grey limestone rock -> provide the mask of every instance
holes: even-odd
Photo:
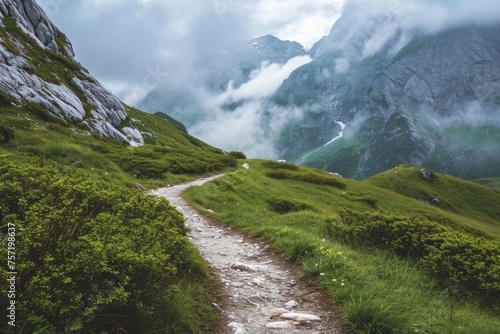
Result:
[[[25,101],[37,103],[55,116],[70,121],[79,122],[103,136],[114,138],[135,145],[143,145],[144,141],[140,132],[131,128],[127,128],[124,134],[117,129],[128,117],[123,103],[116,97],[102,86],[80,66],[76,66],[79,70],[68,73],[70,84],[49,82],[43,79],[30,64],[28,60],[31,56],[23,44],[12,37],[11,41],[18,47],[19,53],[8,49],[4,44],[0,43],[0,90],[20,102]],[[28,36],[49,52],[55,52],[73,62],[75,55],[71,44],[50,20],[40,7],[32,0],[0,0],[0,19],[9,16],[15,18],[17,26]],[[57,40],[64,37],[64,50],[59,50]],[[90,112],[85,111],[85,104],[91,108]],[[6,28],[2,21],[0,27]]]

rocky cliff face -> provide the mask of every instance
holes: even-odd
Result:
[[[273,98],[276,103],[286,106],[297,106],[303,109],[305,114],[302,122],[290,124],[282,134],[279,146],[284,158],[317,167],[339,172],[351,177],[366,177],[400,162],[421,165],[465,178],[475,178],[500,174],[500,149],[498,145],[500,138],[500,26],[466,26],[427,36],[417,31],[410,33],[396,29],[376,48],[369,43],[375,39],[372,27],[387,25],[392,16],[379,16],[369,20],[358,30],[349,29],[347,20],[341,18],[333,28],[331,34],[320,41],[309,51],[314,61],[298,69],[285,81]],[[340,130],[338,122],[346,123],[343,137],[325,146]]]
[[[82,67],[74,59],[74,53],[70,41],[55,26],[33,0],[0,0],[0,90],[21,103],[31,102],[39,105],[54,115],[69,122],[76,122],[101,135],[136,144],[142,142],[142,137],[130,129],[117,129],[127,117],[123,103],[103,87]]]

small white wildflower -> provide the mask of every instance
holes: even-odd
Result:
[[[315,264],[316,268],[318,265],[316,262]]]
[[[325,276],[325,273],[320,273],[320,276]]]
[[[331,280],[334,282],[336,282],[338,280],[334,278],[334,279]]]
[[[341,286],[344,286],[345,284],[346,283],[341,283]]]

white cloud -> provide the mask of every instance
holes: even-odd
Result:
[[[252,100],[245,103],[232,112],[228,112],[216,107],[212,109],[209,115],[210,119],[196,125],[190,129],[190,133],[195,136],[210,144],[228,151],[243,151],[250,158],[255,158],[278,159],[279,157],[275,148],[273,134],[279,133],[288,122],[300,120],[302,116],[302,110],[295,108],[291,109],[274,106],[269,106],[260,100]]]
[[[309,48],[323,36],[328,34],[333,24],[339,17],[342,11],[344,0],[318,0],[314,1],[306,0],[293,0],[289,1],[273,0],[262,0],[248,7],[252,27],[251,32],[257,36],[267,34],[271,34],[281,39],[300,42],[307,49]]]
[[[242,151],[249,157],[275,159],[279,158],[274,146],[275,139],[273,136],[281,131],[288,122],[301,119],[302,111],[297,108],[284,108],[270,104],[264,99],[273,95],[284,80],[288,78],[292,71],[301,66],[310,62],[311,58],[307,56],[300,56],[291,59],[285,64],[266,63],[250,74],[250,79],[239,87],[234,88],[230,85],[224,93],[214,96],[207,92],[198,92],[197,96],[202,102],[206,118],[189,129],[190,133],[206,142],[229,151],[233,150]],[[238,102],[238,107],[230,111],[223,109],[223,104]]]
[[[340,58],[335,61],[335,65],[334,69],[337,74],[342,74],[347,72],[350,68],[350,64],[349,59],[345,58]]]
[[[145,85],[134,85],[124,81],[101,81],[101,83],[104,87],[112,92],[124,102],[129,105],[136,105],[140,101],[146,97],[149,91],[143,87]]]
[[[261,67],[250,74],[250,80],[237,88],[233,88],[232,81],[229,85],[228,90],[216,98],[216,101],[220,104],[229,103],[249,99],[259,99],[269,97],[273,95],[282,83],[295,69],[312,61],[312,59],[308,56],[299,56],[288,60],[286,64],[263,63]]]
[[[351,32],[362,29],[368,34],[360,56],[365,57],[372,56],[387,46],[389,42],[394,43],[393,37],[399,36],[399,40],[395,42],[399,48],[403,46],[415,32],[434,34],[449,28],[466,24],[488,24],[494,22],[500,22],[500,2],[489,0],[477,0],[473,1],[467,0],[414,0],[410,1],[396,0],[383,1],[373,0],[349,0],[346,4],[344,15],[348,16],[347,21]],[[395,52],[399,50],[395,46],[391,49]],[[350,37],[347,42],[352,41]]]

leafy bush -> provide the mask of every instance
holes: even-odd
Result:
[[[304,210],[313,209],[312,206],[304,202],[291,198],[280,196],[273,196],[269,198],[268,197],[267,201],[273,211],[280,213],[296,212]]]
[[[373,207],[376,207],[378,200],[375,198],[367,194],[362,193],[350,192],[342,192],[341,195],[351,200],[357,201],[361,201]]]
[[[294,170],[298,170],[299,168],[299,166],[292,164],[284,162],[281,162],[269,160],[264,162],[263,165],[264,166],[268,168],[279,169]]]
[[[500,248],[498,243],[487,242],[455,232],[449,231],[429,236],[427,254],[421,259],[420,263],[426,268],[447,287],[453,290],[462,291],[469,291],[479,293],[489,301],[499,303],[500,297]]]
[[[336,219],[330,219],[325,224],[325,230],[330,238],[339,238],[346,242],[357,246],[362,245],[372,247],[379,247],[392,250],[398,255],[415,259],[430,273],[432,277],[438,279],[445,287],[476,293],[486,301],[500,305],[500,247],[498,243],[467,235],[426,219],[396,215],[389,215],[378,213],[362,213],[351,211],[342,211]]]
[[[113,154],[109,155],[110,159],[116,163],[120,168],[129,174],[138,178],[149,179],[163,179],[166,173],[181,174],[201,174],[236,166],[236,159],[227,155],[220,155],[206,154],[190,155],[183,152],[173,152],[164,153],[157,148],[144,147],[123,151],[118,154]]]
[[[0,169],[0,222],[3,227],[1,233],[2,240],[7,234],[6,224],[16,225],[16,256],[19,260],[16,268],[19,285],[16,290],[16,305],[19,317],[17,322],[27,332],[35,332],[44,329],[50,332],[64,332],[82,330],[94,332],[142,332],[164,328],[166,315],[162,311],[177,299],[178,292],[176,286],[180,281],[190,280],[203,282],[207,273],[193,259],[193,249],[187,238],[182,216],[166,201],[109,183],[77,170],[68,170],[52,166],[15,165],[3,159]],[[2,247],[2,255],[6,258],[6,247]],[[5,281],[5,270],[0,277]]]
[[[247,159],[246,155],[242,152],[238,151],[232,151],[228,152],[228,155],[236,159]]]
[[[321,175],[314,173],[310,172],[302,173],[296,173],[286,170],[275,170],[264,173],[268,177],[278,179],[287,179],[301,181],[314,184],[321,185],[327,185],[336,187],[342,189],[346,189],[346,184],[334,177],[327,175]]]
[[[0,126],[0,144],[5,144],[9,142],[13,139],[14,139],[14,135],[15,133],[13,129],[2,126]]]
[[[302,173],[300,174],[296,174],[294,177],[295,180],[298,180],[314,184],[323,185],[328,185],[336,187],[342,189],[346,188],[346,184],[339,180],[335,177],[329,176],[325,176],[312,173]]]

